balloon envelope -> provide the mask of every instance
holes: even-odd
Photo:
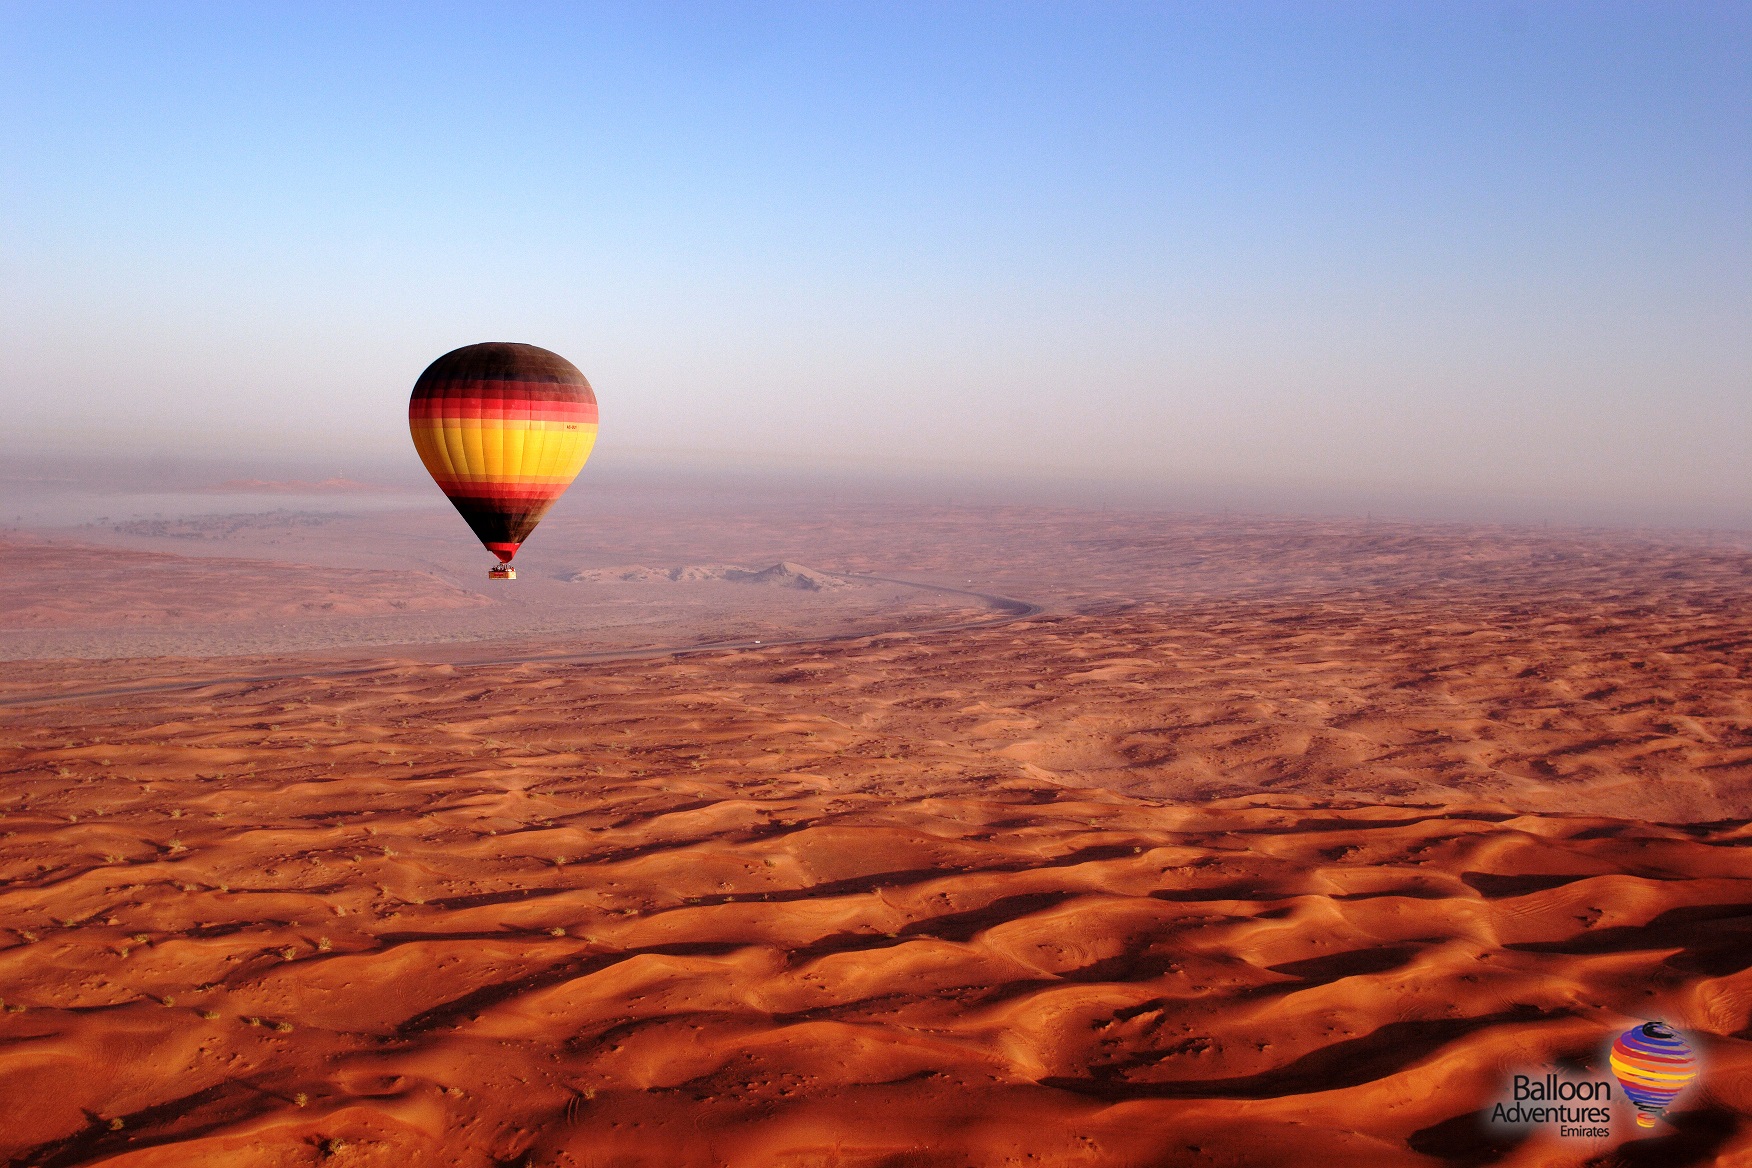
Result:
[[[417,380],[409,404],[409,422],[414,444],[427,470],[485,546],[505,564],[584,466],[595,440],[598,418],[595,394],[582,373],[567,360],[547,350],[524,344],[493,342],[459,348],[435,360]]]

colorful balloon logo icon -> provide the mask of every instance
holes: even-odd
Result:
[[[1697,1076],[1697,1058],[1692,1048],[1669,1027],[1659,1022],[1650,1022],[1626,1031],[1617,1038],[1610,1053],[1610,1068],[1637,1110],[1638,1126],[1652,1127],[1668,1106]]]

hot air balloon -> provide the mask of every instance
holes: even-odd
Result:
[[[427,470],[488,550],[499,558],[489,578],[516,579],[510,563],[523,542],[584,466],[595,440],[599,412],[593,390],[579,369],[553,352],[527,344],[492,342],[457,348],[434,361],[416,381],[409,404],[409,422],[414,444]]]
[[[1615,1040],[1609,1058],[1611,1069],[1636,1109],[1638,1126],[1652,1127],[1676,1096],[1697,1077],[1697,1060],[1692,1048],[1669,1027],[1659,1022],[1651,1022],[1626,1030]]]

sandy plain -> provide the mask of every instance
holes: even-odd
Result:
[[[515,594],[489,592],[449,515],[246,516],[20,535],[57,584],[23,573],[8,582],[0,695],[0,1154],[20,1165],[540,1164],[635,1165],[1707,1164],[1752,1161],[1752,550],[1736,537],[792,498],[628,497],[543,527]],[[1483,1122],[1513,1072],[1602,1073],[1602,1043],[1649,1017],[1682,1026],[1706,1060],[1703,1080],[1652,1133],[1617,1115],[1610,1138],[1584,1141]],[[603,579],[605,568],[778,563],[885,581],[825,589]]]

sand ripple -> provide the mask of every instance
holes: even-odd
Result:
[[[1475,1121],[1509,1069],[1588,1059],[1611,1029],[1659,1015],[1701,1036],[1711,1072],[1661,1142],[1624,1145],[1621,1162],[1699,1163],[1752,1156],[1752,832],[1744,815],[1664,824],[1635,820],[1605,768],[1663,768],[1674,751],[1713,777],[1697,806],[1740,800],[1739,690],[1710,648],[1639,647],[1646,687],[1710,676],[1709,697],[1657,713],[1627,679],[1595,698],[1593,724],[1543,697],[1620,650],[1604,637],[1546,655],[1529,680],[1506,630],[1477,641],[1333,616],[1323,624],[1252,622],[1216,639],[1211,622],[1136,611],[971,633],[941,644],[909,637],[628,666],[394,667],[358,677],[264,681],[241,692],[140,695],[106,708],[48,708],[7,729],[0,865],[0,1151],[18,1164],[784,1164],[1571,1163],[1577,1158],[1543,1140],[1495,1141]],[[1445,797],[1381,788],[1438,773]]]

